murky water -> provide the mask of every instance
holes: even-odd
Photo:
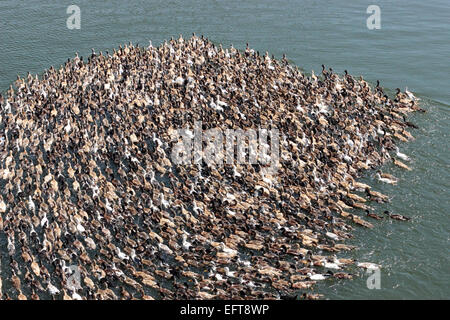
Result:
[[[449,74],[450,70],[450,8],[447,0],[411,1],[395,0],[376,1],[381,8],[381,30],[368,30],[366,26],[367,7],[375,1],[351,1],[288,0],[208,1],[113,1],[92,3],[92,1],[37,1],[1,0],[0,5],[0,90],[4,91],[18,74],[40,73],[51,65],[58,66],[77,51],[82,55],[88,55],[91,48],[106,51],[129,41],[146,45],[150,39],[156,44],[181,33],[186,37],[192,33],[203,34],[215,42],[242,48],[248,43],[257,50],[267,51],[279,58],[284,52],[290,60],[308,73],[312,69],[319,71],[322,63],[341,73],[346,69],[353,75],[361,75],[373,84],[379,78],[382,86],[391,89],[408,87],[420,97],[428,113],[414,115],[412,119],[421,128],[412,132],[417,139],[413,142],[401,145],[401,150],[412,157],[412,171],[408,173],[390,165],[382,170],[401,178],[397,187],[377,183],[370,171],[363,180],[378,190],[393,197],[391,204],[375,207],[380,211],[386,209],[412,217],[412,221],[405,223],[388,220],[373,223],[377,226],[373,230],[357,229],[350,243],[359,246],[358,250],[347,254],[360,261],[369,261],[382,264],[381,276],[381,289],[368,289],[366,283],[368,275],[356,270],[357,277],[352,281],[325,280],[315,289],[332,299],[355,299],[450,298],[449,238],[450,234],[449,204],[450,166],[449,156],[450,106]],[[81,9],[81,30],[70,30],[66,28],[67,6],[77,4]]]

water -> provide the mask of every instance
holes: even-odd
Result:
[[[400,178],[400,182],[396,187],[378,184],[370,173],[363,179],[379,191],[393,196],[392,202],[386,206],[376,205],[377,211],[387,209],[412,217],[412,222],[406,223],[386,220],[374,223],[376,227],[371,230],[357,228],[350,242],[358,246],[359,250],[346,254],[360,261],[369,261],[382,264],[381,289],[369,290],[366,285],[367,274],[354,270],[359,275],[352,281],[327,280],[315,288],[329,299],[437,299],[450,298],[449,236],[449,172],[450,92],[448,88],[450,67],[450,10],[447,0],[411,0],[359,1],[289,0],[265,1],[258,0],[236,1],[173,1],[113,1],[93,3],[89,1],[36,1],[0,0],[0,91],[6,90],[18,74],[39,73],[52,65],[59,66],[77,51],[86,57],[92,48],[105,51],[130,41],[146,46],[150,38],[155,45],[181,33],[187,38],[192,32],[203,34],[216,43],[231,44],[242,49],[246,42],[261,52],[267,51],[279,58],[285,52],[289,60],[307,72],[313,70],[320,71],[322,63],[341,73],[346,69],[353,75],[361,75],[373,84],[378,78],[386,89],[408,88],[419,96],[428,113],[414,115],[412,119],[421,128],[412,132],[417,139],[413,142],[401,145],[401,150],[413,158],[412,171],[408,173],[390,165],[383,169]],[[381,30],[368,30],[366,26],[367,7],[375,3],[381,7]],[[67,6],[77,4],[81,9],[81,30],[70,30],[66,28]]]

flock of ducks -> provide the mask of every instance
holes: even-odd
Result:
[[[316,282],[332,278],[349,279],[352,266],[369,269],[379,266],[342,257],[341,252],[355,248],[342,242],[351,237],[354,226],[374,227],[365,217],[381,219],[370,206],[370,201],[387,202],[389,197],[356,180],[365,170],[378,168],[388,160],[406,170],[409,158],[398,150],[395,142],[413,139],[407,128],[416,127],[405,118],[409,113],[420,109],[414,96],[400,91],[391,100],[379,85],[372,87],[361,78],[357,79],[346,73],[343,77],[324,67],[320,75],[307,76],[283,59],[277,60],[247,47],[244,51],[216,46],[206,38],[193,35],[189,40],[172,39],[157,47],[141,47],[130,44],[106,54],[93,52],[87,59],[77,56],[59,68],[46,70],[41,79],[36,76],[19,77],[0,100],[0,298],[5,299],[274,299],[289,298],[301,291],[301,298],[315,299],[321,296],[309,290]],[[277,128],[283,136],[277,175],[266,175],[261,164],[240,164],[211,167],[205,164],[174,165],[170,158],[173,130],[193,126],[195,121],[202,121],[204,129]],[[382,182],[394,183],[394,177],[378,172],[377,176]],[[71,266],[78,268],[80,283],[74,286]],[[385,212],[386,216],[398,220],[408,220],[401,215]]]

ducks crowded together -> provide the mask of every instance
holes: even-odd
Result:
[[[345,258],[341,253],[355,248],[343,242],[351,236],[355,225],[373,228],[364,217],[382,218],[371,212],[370,201],[389,202],[389,197],[356,180],[368,169],[377,169],[388,160],[406,170],[408,157],[398,150],[397,141],[411,141],[412,135],[407,130],[415,126],[405,119],[410,112],[422,110],[412,94],[399,92],[391,99],[380,86],[372,87],[361,78],[338,74],[323,67],[322,74],[307,76],[283,57],[280,61],[251,49],[240,50],[215,45],[206,38],[193,35],[190,39],[172,39],[158,46],[124,45],[110,53],[94,52],[86,59],[77,55],[58,69],[51,67],[39,78],[30,74],[17,80],[0,99],[0,295],[2,299],[277,299],[288,297],[321,298],[307,290],[317,283],[331,278],[351,279],[350,267],[374,268],[378,265]],[[171,161],[172,131],[193,126],[195,121],[202,121],[203,129],[277,128],[282,135],[277,175],[263,176],[263,164],[228,164],[213,166],[206,163],[176,164]],[[378,172],[377,177],[388,184],[398,180]],[[399,220],[408,219],[385,211],[386,216]],[[78,270],[79,283],[73,284],[74,269]]]

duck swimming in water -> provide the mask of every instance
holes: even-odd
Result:
[[[401,221],[409,221],[410,219],[411,218],[398,214],[393,214],[391,213],[387,210],[383,212],[385,214],[389,216],[390,218]]]
[[[366,214],[367,216],[377,220],[381,220],[384,218],[374,213],[372,213],[368,210],[366,210]]]
[[[398,181],[390,178],[381,176],[380,172],[377,172],[376,174],[376,178],[380,181],[384,183],[395,185],[396,185]]]
[[[395,148],[396,152],[396,156],[401,159],[405,161],[409,161],[408,162],[411,160],[410,157],[405,154],[400,152],[398,147],[396,146]]]
[[[415,97],[415,95],[411,92],[409,91],[407,87],[405,89],[405,93],[408,97],[410,99],[413,101],[416,101],[421,100],[419,98]]]
[[[403,169],[410,171],[412,170],[411,168],[402,162],[398,160],[394,159],[393,160],[394,165],[395,165]]]

